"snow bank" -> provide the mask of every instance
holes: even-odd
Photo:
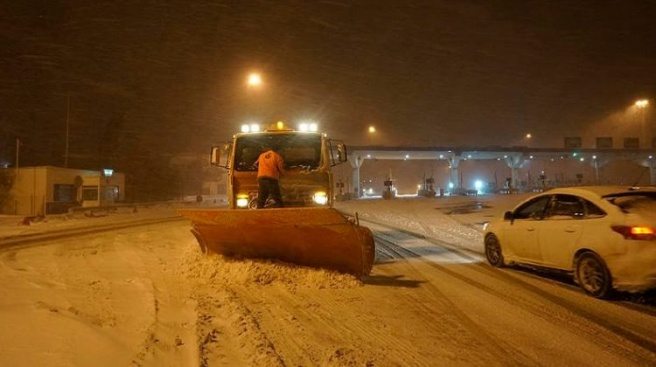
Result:
[[[119,207],[105,210],[99,209],[94,212],[78,212],[40,217],[33,217],[29,220],[26,220],[27,216],[7,215],[0,216],[0,237],[39,233],[43,233],[56,230],[90,227],[92,226],[123,222],[129,222],[138,219],[161,218],[166,217],[177,216],[175,205],[160,204],[147,207]]]

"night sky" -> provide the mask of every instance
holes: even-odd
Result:
[[[347,144],[425,145],[518,145],[526,132],[532,132],[535,146],[562,146],[563,136],[625,134],[612,125],[636,122],[629,108],[636,99],[656,97],[656,1],[438,1],[416,2],[388,1],[109,1],[2,0],[0,7],[0,161],[14,163],[16,137],[21,138],[21,165],[63,165],[67,101],[70,95],[70,166],[96,169],[105,165],[129,172],[143,168],[158,169],[176,155],[205,153],[210,144],[225,141],[246,121],[315,119],[333,137],[344,139]],[[244,83],[248,71],[261,71],[266,86],[260,90],[249,90]],[[379,129],[375,137],[368,139],[366,129],[371,123]]]

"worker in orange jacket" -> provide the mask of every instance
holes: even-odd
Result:
[[[282,207],[283,205],[279,182],[279,178],[281,174],[284,174],[284,162],[282,157],[270,147],[265,147],[256,162],[258,169],[257,179],[258,181],[258,194],[257,209],[264,208],[266,202],[270,195],[275,202],[274,207]]]

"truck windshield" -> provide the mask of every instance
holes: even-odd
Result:
[[[263,150],[268,147],[279,153],[283,158],[285,164],[285,168],[294,168],[315,169],[321,164],[321,136],[317,134],[293,133],[295,134],[259,134],[247,135],[239,137],[236,142],[235,159],[235,170],[240,171],[256,171],[255,162]]]

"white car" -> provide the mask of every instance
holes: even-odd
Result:
[[[632,292],[639,292],[656,287],[656,188],[636,188],[597,186],[552,189],[523,201],[513,210],[505,213],[504,218],[490,222],[486,227],[484,239],[486,257],[491,265],[499,267],[518,263],[536,267],[553,269],[573,273],[575,281],[590,295],[600,298],[607,297],[613,289]]]

